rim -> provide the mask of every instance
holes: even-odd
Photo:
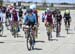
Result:
[[[28,50],[31,50],[31,45],[30,41],[31,41],[29,37],[27,40],[27,46]]]

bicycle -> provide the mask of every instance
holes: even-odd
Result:
[[[0,24],[0,36],[3,36],[3,26],[1,21]]]
[[[69,34],[70,25],[71,19],[72,21],[71,17],[64,17],[65,29],[67,34]]]
[[[46,27],[47,32],[48,40],[51,40],[52,36],[52,25],[49,23]]]
[[[60,33],[61,26],[59,22],[55,22],[57,23],[56,26],[56,37],[59,37]]]
[[[27,38],[26,40],[27,44],[27,48],[29,51],[33,49],[34,49],[35,38],[34,35],[34,30],[32,26],[28,26],[28,30],[26,31],[27,33],[26,32]]]
[[[66,22],[65,27],[66,32],[68,35],[69,31],[70,25]]]
[[[12,27],[12,34],[14,37],[14,38],[18,37],[18,27],[15,22],[14,25]]]

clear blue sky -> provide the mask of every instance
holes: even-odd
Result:
[[[70,3],[75,3],[75,0],[47,0],[45,1],[52,3],[50,2],[55,3],[67,2]],[[44,0],[8,0],[12,2],[21,1],[25,1],[26,2],[30,1],[37,2],[35,1],[39,2],[42,2]],[[6,1],[7,0],[5,0],[5,1]]]

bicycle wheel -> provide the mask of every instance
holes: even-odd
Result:
[[[48,32],[47,33],[49,42],[50,41],[52,37],[52,33]]]
[[[47,32],[48,40],[51,40],[52,36],[52,30],[51,26],[48,26],[47,28]]]
[[[56,37],[59,37],[59,24],[57,22],[56,33]]]
[[[0,36],[3,36],[3,24],[0,28]]]
[[[66,28],[67,35],[69,33],[68,30],[68,25]]]
[[[14,38],[18,37],[17,27],[13,27],[13,32]]]
[[[28,36],[27,39],[27,49],[30,51],[32,48],[32,40],[31,36]]]
[[[16,33],[14,31],[13,34],[14,38],[16,38]]]

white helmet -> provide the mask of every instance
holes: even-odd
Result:
[[[48,10],[49,10],[49,8],[45,9]]]
[[[36,9],[36,4],[32,4],[31,6],[30,4],[30,9]]]

